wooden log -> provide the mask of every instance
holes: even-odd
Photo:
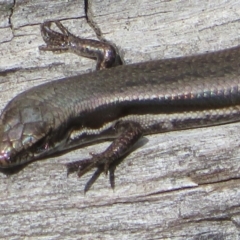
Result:
[[[106,148],[109,143],[104,143],[77,150],[59,157],[33,163],[17,174],[9,177],[0,173],[0,239],[7,239],[221,239],[237,239],[239,235],[240,215],[240,202],[239,175],[240,162],[239,137],[240,123],[220,126],[167,133],[147,136],[140,142],[142,146],[130,154],[116,170],[116,186],[113,191],[109,185],[108,178],[102,175],[89,192],[84,196],[83,189],[92,172],[79,179],[73,174],[67,178],[64,163],[89,157],[89,152],[98,152]],[[119,48],[119,53],[126,64],[156,59],[190,55],[228,48],[239,44],[240,21],[240,1],[209,0],[199,1],[174,1],[134,0],[84,1],[68,1],[13,1],[3,0],[0,4],[0,106],[1,110],[9,100],[19,93],[33,86],[60,78],[92,71],[95,65],[94,61],[71,54],[56,54],[49,52],[40,52],[37,46],[44,45],[38,25],[47,20],[59,20],[74,34],[87,38],[96,38],[94,30],[100,39],[109,41]]]

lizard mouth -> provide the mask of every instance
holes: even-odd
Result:
[[[10,163],[10,159],[9,152],[2,150],[0,153],[0,167],[8,167]]]

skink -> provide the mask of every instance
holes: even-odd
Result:
[[[41,48],[42,50],[59,51],[70,51],[87,56],[97,58],[99,71],[62,79],[37,86],[20,94],[10,101],[4,109],[0,118],[0,168],[9,168],[61,154],[71,150],[101,141],[111,141],[110,146],[103,152],[93,155],[89,158],[66,164],[68,173],[77,172],[79,177],[94,167],[98,168],[85,186],[85,192],[89,189],[102,172],[109,173],[111,186],[114,187],[114,171],[117,162],[125,157],[131,150],[134,145],[143,135],[236,122],[240,120],[240,47],[194,56],[153,61],[109,68],[112,64],[115,54],[114,48],[104,43],[91,40],[83,40],[72,35],[59,22],[55,22],[61,32],[52,31],[49,21],[41,26],[43,38],[47,45]]]

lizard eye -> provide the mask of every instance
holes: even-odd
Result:
[[[49,150],[50,146],[49,143],[46,143],[41,146],[37,147],[36,152],[39,153],[43,152],[44,151]]]

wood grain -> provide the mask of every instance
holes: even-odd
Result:
[[[7,239],[221,239],[239,239],[240,220],[240,158],[239,141],[240,123],[197,129],[148,136],[140,142],[142,146],[128,156],[116,170],[116,189],[111,190],[106,176],[101,176],[90,191],[84,196],[83,188],[91,173],[79,179],[73,174],[67,178],[64,163],[88,157],[90,152],[98,152],[106,148],[109,143],[105,143],[78,150],[57,158],[33,163],[17,174],[10,177],[0,174],[0,239]],[[154,59],[182,56],[228,48],[239,44],[240,22],[240,1],[213,0],[195,1],[113,0],[99,1],[88,1],[87,22],[85,11],[84,1],[43,1],[15,1],[1,0],[0,8],[0,109],[17,94],[33,86],[56,79],[92,71],[95,65],[94,61],[71,54],[56,54],[49,52],[40,52],[37,47],[43,44],[39,28],[40,23],[46,20],[60,20],[72,33],[87,38],[96,38],[95,31],[100,39],[109,41],[117,46],[120,54],[126,64]]]

